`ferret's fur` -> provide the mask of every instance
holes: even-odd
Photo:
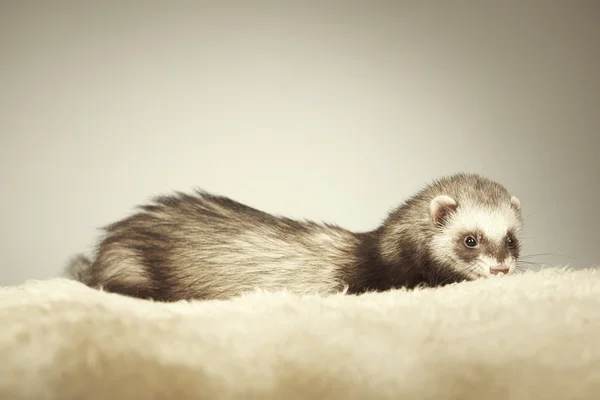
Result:
[[[68,275],[90,286],[126,295],[163,301],[230,298],[255,289],[327,294],[345,291],[351,294],[402,287],[433,286],[490,276],[498,272],[513,273],[519,254],[519,238],[522,228],[521,206],[519,200],[510,194],[505,187],[480,175],[461,173],[435,180],[390,213],[379,228],[369,232],[355,233],[335,225],[295,220],[266,213],[224,197],[199,190],[192,194],[179,193],[155,198],[151,203],[140,207],[138,212],[105,228],[106,234],[99,244],[93,262],[80,254],[69,264]],[[470,235],[477,245],[469,248],[464,239]]]

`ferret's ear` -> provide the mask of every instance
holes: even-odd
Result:
[[[433,224],[439,227],[443,226],[449,214],[454,211],[457,207],[457,202],[452,198],[446,195],[439,195],[433,199],[430,203],[430,214]]]
[[[511,204],[517,211],[521,210],[521,205],[520,201],[517,197],[513,196],[511,198]]]

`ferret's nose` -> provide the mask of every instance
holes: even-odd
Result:
[[[496,275],[500,273],[507,274],[508,274],[509,270],[510,269],[504,266],[499,266],[496,268],[491,268],[490,270],[491,274]]]

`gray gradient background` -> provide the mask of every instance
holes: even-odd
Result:
[[[158,193],[202,187],[270,212],[337,223],[352,230],[374,229],[389,210],[434,177],[462,170],[480,172],[504,183],[522,201],[527,217],[524,253],[559,253],[565,256],[536,257],[536,261],[585,267],[600,263],[599,223],[600,1],[493,2],[489,1],[287,2],[188,2],[115,2],[1,1],[0,6],[0,252],[0,284],[16,284],[26,279],[56,276],[73,253],[91,250],[100,227],[130,213],[133,206]]]

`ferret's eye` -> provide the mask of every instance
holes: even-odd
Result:
[[[477,246],[477,240],[472,236],[467,236],[464,241],[464,242],[467,247],[469,247],[473,248]]]
[[[507,240],[507,244],[508,248],[513,249],[516,247],[516,241],[509,237]]]

